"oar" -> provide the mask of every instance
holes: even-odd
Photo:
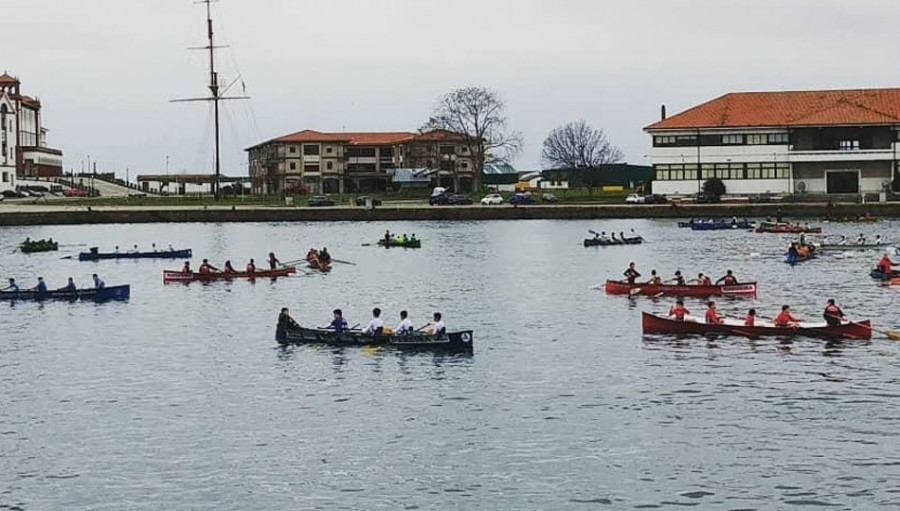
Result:
[[[891,340],[900,341],[900,331],[892,330],[882,330],[871,327],[854,321],[846,320],[849,324],[865,328],[871,331],[879,333],[886,336]],[[827,315],[837,319],[844,319],[833,315]]]
[[[352,262],[341,260],[335,259],[331,259],[331,262],[341,263],[344,264],[356,266],[357,264]]]
[[[297,260],[290,261],[284,262],[279,262],[280,265],[284,267],[302,262],[306,262],[306,259],[299,259]]]
[[[74,256],[70,255],[69,256],[65,256],[60,258],[61,260],[72,259],[73,259]]]

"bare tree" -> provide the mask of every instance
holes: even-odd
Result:
[[[613,146],[602,129],[595,129],[583,120],[568,123],[551,131],[543,143],[542,158],[543,163],[552,168],[579,168],[583,167],[592,168],[605,164],[616,163],[622,160],[623,154],[619,148]]]
[[[607,164],[616,163],[622,160],[623,154],[619,148],[613,146],[602,129],[595,129],[583,120],[568,123],[551,131],[543,143],[542,160],[547,167],[554,168],[584,168],[584,184],[587,188],[589,195],[593,195],[593,188],[600,179],[599,166]]]
[[[453,90],[438,99],[431,117],[425,127],[427,129],[441,129],[462,135],[462,143],[467,149],[472,161],[474,175],[473,187],[476,191],[480,189],[485,165],[491,163],[508,162],[520,152],[523,142],[522,134],[510,129],[507,122],[504,102],[496,92],[482,87],[466,87]],[[459,187],[458,169],[453,170],[455,189]]]

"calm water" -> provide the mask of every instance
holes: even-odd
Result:
[[[900,499],[900,344],[877,338],[870,343],[776,340],[643,338],[640,327],[640,310],[666,311],[672,301],[610,297],[592,287],[636,260],[641,271],[722,273],[732,267],[739,278],[760,280],[758,300],[722,301],[722,310],[742,314],[750,305],[771,316],[782,302],[793,304],[799,316],[820,316],[826,297],[836,297],[850,314],[873,317],[881,327],[896,328],[898,289],[879,288],[865,275],[878,254],[827,257],[792,268],[781,262],[783,236],[678,230],[672,222],[612,221],[577,222],[525,221],[462,223],[187,225],[8,228],[0,230],[0,272],[30,283],[40,274],[56,287],[72,274],[81,285],[97,270],[108,284],[132,283],[132,299],[126,303],[0,303],[0,509],[44,510],[201,509],[677,509],[687,506],[714,510],[814,508],[855,509],[894,508]],[[408,309],[417,327],[435,310],[443,311],[449,328],[474,328],[477,348],[473,357],[309,347],[279,348],[272,338],[278,308],[288,306],[301,324],[326,324],[334,307],[342,307],[351,324],[365,322],[376,304],[393,324],[401,307]],[[132,261],[85,263],[59,258],[90,246],[149,244],[186,246],[219,265],[228,257],[238,266],[273,249],[283,260],[300,258],[309,247],[326,245],[335,257],[358,265],[336,265],[332,274],[257,282],[163,285],[160,271],[181,266],[178,262]],[[634,228],[651,241],[641,247],[584,248],[579,245],[588,228],[619,231]],[[361,246],[387,229],[416,233],[425,243],[418,252]],[[22,255],[13,249],[25,237],[54,237],[64,245],[59,254]],[[896,234],[898,223],[870,226],[826,226],[829,232]],[[701,301],[687,306],[702,313]]]

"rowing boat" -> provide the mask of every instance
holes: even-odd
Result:
[[[757,292],[757,282],[753,282],[731,285],[687,285],[683,286],[662,284],[658,285],[637,283],[633,284],[623,281],[606,280],[605,293],[612,294],[644,295],[653,296],[662,294],[666,295],[696,297],[719,296],[755,296]]]
[[[421,248],[421,240],[417,239],[408,239],[402,242],[395,239],[391,239],[387,244],[384,239],[380,239],[377,243],[379,246],[383,246],[387,248],[395,247],[410,248]]]
[[[163,271],[163,282],[170,282],[210,281],[221,280],[244,279],[271,278],[284,277],[296,273],[296,268],[293,266],[286,267],[273,270],[258,270],[252,273],[244,272],[238,272],[228,273],[220,272],[208,273],[186,272],[167,270]]]
[[[689,227],[693,230],[719,230],[742,229],[750,229],[755,227],[755,223],[746,219],[737,222],[733,222],[729,220],[711,221],[700,221],[691,223]]]
[[[811,227],[798,224],[762,222],[756,229],[756,233],[794,233],[798,234],[803,233],[822,233],[822,227]]]
[[[122,285],[118,286],[111,286],[100,288],[79,289],[72,291],[50,290],[44,292],[40,292],[32,290],[8,291],[0,292],[0,300],[10,300],[14,301],[23,300],[37,301],[54,300],[64,300],[75,301],[79,300],[90,301],[127,300],[130,296],[130,285]]]
[[[636,237],[624,238],[614,240],[601,238],[587,238],[583,241],[585,247],[596,246],[632,245],[638,245],[643,243],[643,238],[639,236]]]
[[[473,349],[473,330],[448,333],[440,336],[417,333],[396,336],[392,335],[382,336],[366,335],[359,331],[347,331],[339,333],[332,330],[313,329],[300,327],[290,328],[276,327],[276,340],[281,344],[320,344],[349,347],[366,346],[381,346],[405,350],[434,350],[458,353],[471,353]]]
[[[192,249],[169,250],[145,252],[125,252],[103,253],[97,252],[95,247],[88,252],[79,253],[78,259],[81,261],[94,261],[112,259],[149,259],[153,258],[164,259],[190,259],[192,256]]]
[[[323,273],[331,271],[331,265],[321,260],[316,258],[312,258],[307,261],[309,268]]]
[[[785,258],[784,262],[792,266],[804,262],[814,259],[818,257],[816,252],[811,252],[806,255],[802,256],[799,254],[794,254],[788,253]]]
[[[854,251],[877,250],[884,250],[890,247],[884,243],[872,244],[858,244],[848,243],[846,244],[824,244],[818,245],[822,250],[835,251]]]
[[[35,241],[27,240],[20,244],[20,251],[24,253],[33,253],[53,251],[58,251],[58,243],[50,239],[48,240],[39,240]]]
[[[770,323],[758,323],[754,326],[746,326],[739,320],[727,319],[721,324],[706,324],[701,318],[687,317],[682,321],[642,312],[642,326],[644,334],[664,334],[731,335],[749,337],[763,337],[796,336],[811,337],[831,339],[844,339],[867,340],[871,338],[872,330],[870,321],[849,322],[834,326],[830,326],[824,322],[815,323],[809,322],[802,322],[796,327],[777,327]]]
[[[870,271],[870,275],[873,279],[880,280],[886,280],[884,272],[880,268],[875,268]],[[892,270],[888,276],[889,279],[897,277],[900,277],[900,270]]]

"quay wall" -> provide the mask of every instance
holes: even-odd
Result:
[[[170,208],[162,207],[28,209],[23,207],[12,211],[0,211],[0,226],[167,223],[189,223],[361,221],[463,221],[548,219],[559,220],[621,218],[638,218],[775,217],[779,209],[786,218],[820,218],[829,215],[837,217],[852,217],[868,213],[876,217],[900,217],[900,202],[862,204],[840,203],[830,208],[824,203],[670,205],[545,205],[484,207],[480,206],[466,207],[430,206],[380,207],[374,210],[344,207],[329,208],[223,207]]]

